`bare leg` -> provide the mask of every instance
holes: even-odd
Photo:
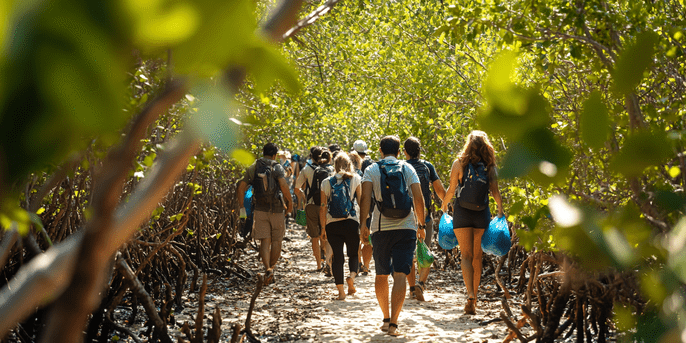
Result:
[[[405,298],[406,286],[406,282],[407,276],[403,273],[398,272],[394,272],[393,277],[394,281],[391,296],[391,317],[390,323],[395,324],[397,326],[399,315],[402,309]],[[389,334],[393,335],[397,334],[394,327],[389,327]]]
[[[320,267],[321,255],[320,242],[320,238],[318,237],[314,237],[316,238],[311,238],[312,248],[313,254],[315,258],[316,261],[316,265],[315,269],[319,269]]]
[[[351,272],[350,274],[350,278],[349,276],[346,281],[348,285],[348,295],[352,295],[356,293],[356,289],[354,285],[355,278],[357,273],[353,272]]]
[[[389,296],[388,275],[376,275],[375,282],[375,292],[378,302],[383,314],[384,318],[390,318],[389,300]],[[404,297],[404,291],[403,293],[403,299]]]
[[[476,295],[474,287],[474,275],[475,273],[473,264],[474,256],[474,228],[458,228],[454,229],[458,242],[459,247],[461,254],[461,266],[463,278],[467,289],[467,294],[469,298],[476,298]]]
[[[271,264],[270,266],[271,258],[271,238],[267,238],[260,240],[260,245],[259,250],[261,259],[264,266],[267,271],[271,269]]]
[[[346,297],[344,285],[342,284],[337,284],[336,286],[338,290],[339,295],[338,296],[336,299],[337,300],[345,300]]]
[[[473,281],[474,297],[476,299],[478,293],[479,287],[483,266],[483,251],[481,247],[481,240],[485,230],[479,229],[474,230],[474,245],[473,250],[474,254],[472,263],[474,271]]]
[[[430,271],[431,267],[427,267],[429,268],[419,268],[419,281],[424,282],[426,282],[428,278]]]
[[[327,239],[324,241],[323,241],[325,249],[326,261],[327,265],[331,266],[333,254],[333,251]]]
[[[277,242],[272,240],[271,244],[270,259],[270,269],[273,269],[281,255],[282,242],[281,241]]]
[[[372,256],[373,249],[371,245],[363,245],[362,250],[362,260],[364,265],[368,270]]]
[[[407,282],[408,283],[410,287],[414,287],[416,282],[416,268],[415,263],[413,260],[411,267],[410,274],[409,274],[406,276]]]

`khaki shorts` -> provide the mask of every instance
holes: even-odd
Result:
[[[282,242],[285,234],[285,217],[284,213],[275,213],[260,211],[254,211],[253,238],[259,240],[271,238],[272,242]]]
[[[321,235],[320,222],[319,218],[320,206],[312,204],[308,204],[305,208],[306,216],[306,231],[310,238],[316,238]]]

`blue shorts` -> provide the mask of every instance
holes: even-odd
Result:
[[[375,269],[376,275],[389,275],[393,272],[400,272],[409,275],[413,261],[416,244],[417,235],[415,230],[407,229],[397,230],[379,231],[372,234],[373,255],[375,263]]]

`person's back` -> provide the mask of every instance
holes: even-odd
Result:
[[[288,186],[284,178],[285,174],[283,167],[276,161],[278,148],[274,143],[267,143],[263,149],[263,157],[255,161],[253,165],[247,168],[244,177],[239,181],[238,190],[238,202],[241,213],[245,213],[245,194],[250,184],[253,188],[254,205],[253,226],[253,239],[260,241],[260,257],[265,268],[265,282],[269,283],[273,281],[273,269],[280,257],[283,238],[285,234],[285,217],[284,213],[292,210],[293,203]]]
[[[403,305],[406,288],[406,277],[411,273],[412,263],[417,237],[423,239],[425,232],[422,222],[417,228],[415,215],[424,219],[424,204],[417,174],[410,165],[397,160],[400,142],[398,136],[386,136],[380,142],[380,149],[383,156],[382,160],[366,168],[362,181],[361,222],[361,240],[367,239],[370,233],[370,229],[366,224],[365,220],[368,215],[369,205],[373,197],[376,201],[382,203],[374,209],[371,222],[373,251],[376,271],[375,291],[384,317],[381,331],[386,331],[391,335],[399,335],[398,329],[398,318]],[[411,196],[413,206],[407,213],[405,217],[401,217],[403,212],[401,206],[392,206],[393,198],[389,200],[383,194],[382,187],[386,187],[383,173],[395,174],[391,169],[383,170],[391,166],[394,171],[398,166],[403,179],[394,187],[407,187],[407,190],[397,189],[391,189],[393,197],[407,194]],[[388,278],[392,273],[394,282],[389,305],[388,293]],[[395,198],[396,204],[400,204],[402,199]],[[385,211],[386,208],[395,209],[392,211]]]
[[[431,188],[432,186],[438,197],[442,199],[445,195],[445,190],[441,181],[437,174],[433,164],[427,161],[420,159],[421,149],[421,144],[419,139],[415,137],[410,137],[404,143],[404,149],[406,158],[408,164],[412,165],[419,178],[425,206],[425,218],[424,223],[426,226],[426,236],[424,241],[428,247],[431,247],[434,230],[432,195]],[[410,284],[410,290],[413,296],[419,300],[424,302],[424,295],[425,283],[430,272],[430,266],[426,268],[419,268],[419,282],[415,285],[415,277],[414,270],[415,266],[413,263],[413,270],[408,277],[408,281]]]
[[[330,248],[321,233],[319,214],[321,202],[320,193],[321,181],[333,174],[333,167],[327,167],[331,159],[331,154],[326,148],[317,146],[311,148],[311,157],[312,163],[308,162],[304,168],[300,171],[300,174],[296,181],[294,190],[297,197],[305,203],[306,231],[311,240],[313,253],[315,258],[318,271],[324,270],[324,267],[318,268],[322,261],[321,248],[325,248],[326,260],[327,266],[332,253]]]
[[[491,220],[491,215],[486,194],[485,205],[480,198],[477,208],[483,207],[483,209],[473,209],[472,204],[465,204],[457,197],[453,205],[453,227],[462,256],[461,267],[463,277],[467,291],[468,300],[464,308],[465,314],[476,314],[476,308],[478,291],[482,270],[482,260],[483,252],[481,248],[481,239]],[[464,177],[468,175],[471,169],[480,162],[484,165],[486,177],[490,192],[496,203],[499,217],[504,216],[502,202],[497,183],[497,175],[495,163],[495,152],[485,132],[475,130],[469,134],[462,150],[451,167],[450,184],[443,201],[442,210],[446,212],[459,186],[465,183]]]

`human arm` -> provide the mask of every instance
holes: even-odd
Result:
[[[373,189],[372,187],[373,183],[368,181],[362,183],[361,190],[360,213],[360,235],[361,241],[366,242],[369,240],[369,229],[367,226],[367,218],[370,214],[369,213],[371,202],[371,197]]]
[[[439,199],[443,200],[445,198],[446,190],[440,179],[437,179],[431,183]]]
[[[444,196],[443,199],[441,208],[444,213],[448,211],[448,204],[451,202],[458,184],[460,176],[460,166],[459,159],[456,159],[453,163],[450,174],[450,180],[449,187]]]
[[[410,186],[412,191],[414,208],[416,217],[419,224],[417,234],[419,239],[424,239],[426,234],[425,231],[425,223],[424,225],[425,211],[424,199],[423,197],[421,188],[420,183],[415,183]]]
[[[296,179],[294,187],[294,193],[299,201],[299,202],[306,203],[306,197],[303,191],[304,186],[305,188],[306,182],[306,175],[304,172],[300,171]]]
[[[237,188],[238,198],[238,205],[239,209],[244,207],[244,199],[246,191],[249,185],[242,180],[240,180],[238,184],[238,190]]]
[[[328,205],[327,207],[328,201],[327,196],[325,192],[322,190],[321,192],[320,190],[321,202],[319,214],[319,220],[321,228],[321,235],[322,239],[326,240],[326,228]]]
[[[505,215],[504,214],[502,203],[502,199],[499,190],[497,178],[497,173],[494,171],[490,177],[490,192],[494,199],[497,205],[498,214],[497,214],[499,218]]]
[[[284,197],[286,200],[286,213],[291,213],[293,208],[293,202],[288,185],[285,179],[281,177],[278,180],[281,191],[283,193]]]

